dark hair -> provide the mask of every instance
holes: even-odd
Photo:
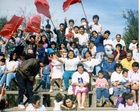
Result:
[[[71,95],[66,95],[64,98],[64,100],[63,105],[66,106],[68,106],[66,104],[66,100],[70,99],[72,102],[73,104],[73,99]]]
[[[71,51],[72,53],[73,51],[74,57],[76,57],[73,50],[68,50],[67,57],[69,59],[68,55]]]
[[[133,37],[132,40],[137,40],[137,38]]]
[[[16,53],[17,54],[16,52],[11,52],[10,55],[9,61],[13,61],[11,60],[17,61],[17,55],[15,59],[13,59],[13,55]]]
[[[117,44],[116,47],[120,47],[122,50],[122,45],[121,44]]]
[[[84,54],[84,60],[86,57],[86,53],[89,53],[91,57],[92,55],[91,51],[87,50]]]
[[[108,33],[110,35],[111,34],[109,30],[107,30],[103,33],[105,34]]]
[[[132,67],[139,67],[139,63],[137,62],[133,62]]]
[[[64,27],[64,23],[60,23],[59,26],[63,25]]]
[[[104,73],[101,69],[98,73],[99,74],[100,72],[103,76],[104,74]]]
[[[5,58],[1,58],[3,59],[0,59],[1,62],[5,63],[6,59]]]
[[[123,66],[119,63],[117,63],[114,68],[115,72],[116,70],[116,68],[120,68],[120,66],[122,70],[123,68]]]
[[[94,32],[98,34],[98,32],[94,30],[90,33],[93,34]]]
[[[41,99],[39,95],[34,95],[31,99],[31,103],[36,104],[37,101]]]
[[[63,99],[63,95],[61,93],[57,93],[55,96],[55,100],[58,102],[62,101]]]
[[[39,62],[45,64],[43,65],[48,65],[49,64],[49,60],[48,57],[44,57],[40,59]]]
[[[77,45],[76,42],[70,42],[70,46],[74,45],[73,44]]]
[[[138,42],[136,46],[139,47],[139,43]]]
[[[76,28],[80,29],[79,28],[78,26],[74,26],[74,30]]]
[[[88,44],[93,43],[95,46],[95,42],[93,41],[89,41]]]
[[[51,45],[49,46],[54,45],[56,46],[56,42],[53,41],[49,44]]]
[[[85,30],[84,26],[80,26],[79,29],[81,29],[81,28]]]
[[[30,39],[33,38],[35,40],[36,35],[32,35],[31,34]]]
[[[84,20],[86,21],[86,18],[81,18],[81,21]]]
[[[93,21],[96,17],[99,21],[99,16],[97,15],[93,15]]]
[[[48,39],[47,39],[46,35],[42,35],[41,38],[40,42],[41,40],[43,42],[42,38],[45,37],[46,37],[46,38],[45,42],[48,43]]]
[[[2,52],[1,53],[0,51],[0,56],[6,57],[5,56]]]
[[[125,68],[124,67],[122,73],[123,75],[126,71],[128,73],[129,70]]]
[[[51,26],[50,23],[49,25],[48,23],[45,27],[45,28],[49,28],[50,30]]]
[[[78,63],[77,66],[77,68],[81,66],[83,69],[84,67],[85,66],[81,63]]]
[[[116,37],[119,36],[121,37],[121,34],[117,34]]]
[[[133,98],[133,94],[131,93],[126,93],[124,97],[125,101],[126,100]]]
[[[70,18],[69,23],[72,22],[74,25],[74,21],[75,20],[71,19]]]

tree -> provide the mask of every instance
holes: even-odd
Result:
[[[7,17],[1,17],[0,20],[0,32],[4,26],[7,22]]]
[[[129,9],[131,10],[127,10],[125,11],[127,12],[123,11],[123,18],[126,19],[126,25],[125,30],[123,36],[123,38],[127,46],[128,47],[131,42],[132,38],[137,38],[138,40],[139,34],[139,28],[138,24],[139,26],[138,17],[138,10],[133,10]]]

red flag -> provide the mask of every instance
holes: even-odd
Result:
[[[83,1],[79,0],[66,0],[63,4],[63,8],[64,12],[69,9],[69,6],[77,3],[81,3]]]
[[[14,15],[9,22],[8,21],[0,32],[0,36],[1,35],[9,40],[12,36],[12,35],[18,28],[21,24],[24,18],[23,17],[19,17],[15,15]]]
[[[35,14],[37,15],[34,15],[28,19],[28,21],[26,25],[25,31],[28,32],[33,32],[40,33],[40,29],[41,17],[39,14]]]
[[[49,9],[50,8],[48,2],[45,0],[35,0],[35,2],[34,3],[39,14],[40,13],[41,13],[50,19],[51,17]]]

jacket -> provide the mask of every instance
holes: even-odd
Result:
[[[17,72],[22,75],[23,78],[31,78],[29,77],[33,76],[35,77],[38,73],[40,68],[39,61],[39,60],[32,58],[30,59],[29,59],[24,62],[17,68]]]

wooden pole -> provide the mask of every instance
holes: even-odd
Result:
[[[55,29],[55,26],[51,18],[50,19],[52,24]]]
[[[87,18],[84,8],[82,1],[81,0],[81,5],[86,19],[87,21]]]
[[[87,18],[84,8],[82,1],[81,0],[81,4],[85,17],[87,22]],[[89,35],[90,33],[90,31],[88,25],[88,21],[86,25],[87,29],[86,30]]]

